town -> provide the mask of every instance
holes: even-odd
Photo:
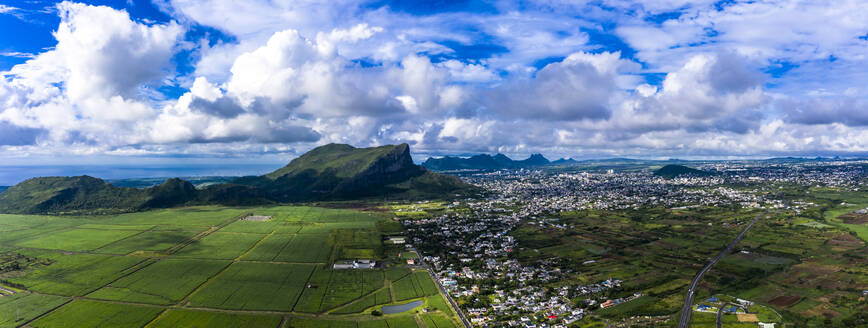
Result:
[[[568,231],[575,227],[560,214],[581,211],[613,211],[653,209],[684,211],[700,208],[733,208],[739,211],[786,210],[794,215],[817,206],[810,201],[800,198],[786,205],[777,194],[783,186],[819,187],[858,192],[865,182],[864,162],[813,162],[798,164],[766,164],[759,162],[712,163],[701,168],[720,174],[664,179],[647,170],[620,172],[609,170],[574,172],[523,169],[465,173],[465,178],[489,192],[484,199],[471,199],[447,205],[448,210],[437,215],[401,220],[413,245],[424,255],[423,262],[430,264],[439,282],[458,303],[473,325],[483,327],[565,327],[586,317],[595,317],[598,312],[651,298],[642,296],[649,291],[659,293],[659,287],[631,282],[627,288],[616,272],[602,280],[583,283],[570,278],[582,275],[581,268],[593,267],[597,261],[612,261],[606,256],[586,256],[578,266],[567,263],[563,257],[540,253],[536,256],[518,256],[520,252],[539,252],[519,242],[516,231],[523,227],[549,231]],[[609,321],[615,325],[627,326],[665,324],[671,317],[655,313],[644,316],[635,316]],[[743,221],[707,222],[724,230],[736,226]],[[694,310],[708,312],[710,306],[698,305]],[[757,326],[770,327],[775,325],[757,320]],[[673,297],[682,292],[672,289]]]

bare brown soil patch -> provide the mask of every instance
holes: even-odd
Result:
[[[831,319],[840,316],[840,313],[833,310],[827,308],[828,305],[824,304],[820,304],[810,309],[806,310],[800,312],[800,314],[806,317],[822,316],[828,319]]]
[[[845,214],[838,217],[838,219],[842,220],[844,223],[849,224],[863,224],[868,223],[868,214],[867,214],[848,213],[850,214]]]
[[[738,321],[741,322],[757,322],[759,321],[756,314],[737,314]]]
[[[848,233],[844,233],[840,234],[837,234],[839,235],[833,237],[830,241],[832,241],[840,243],[850,243],[861,244],[862,242],[860,239]]]
[[[821,264],[814,261],[806,261],[792,267],[793,271],[809,273],[815,275],[826,275],[832,273],[838,272],[840,269],[840,267],[833,265]],[[809,277],[810,280],[816,277]]]
[[[819,286],[823,287],[825,289],[834,289],[839,286],[844,285],[843,284],[833,279],[826,278],[828,279],[823,279],[819,280],[816,284]],[[823,302],[827,302],[829,301],[825,301]]]
[[[796,303],[801,300],[801,296],[789,295],[782,295],[775,298],[769,301],[769,305],[770,304],[780,307],[788,307]]]

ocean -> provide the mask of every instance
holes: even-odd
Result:
[[[236,176],[259,175],[273,171],[284,165],[278,164],[198,164],[189,165],[175,164],[170,165],[162,164],[140,165],[125,164],[121,165],[48,165],[6,166],[0,165],[0,186],[11,186],[30,178],[49,176],[70,176],[87,175],[107,180],[114,179],[149,178],[191,177],[210,176]]]

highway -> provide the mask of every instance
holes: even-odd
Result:
[[[760,219],[763,214],[761,213],[754,218],[730,244],[706,265],[702,269],[694,278],[689,286],[688,290],[677,327],[680,328],[687,328],[690,322],[692,311],[692,306],[694,299],[697,286],[705,274],[724,256],[729,253],[738,242],[755,223]]]

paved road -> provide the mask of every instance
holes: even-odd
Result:
[[[688,328],[691,317],[692,311],[692,306],[694,299],[697,286],[703,277],[711,268],[715,264],[725,255],[729,253],[738,242],[755,223],[759,220],[763,213],[761,213],[746,226],[743,230],[729,245],[707,264],[702,269],[694,278],[689,286],[688,290],[677,327],[680,328]]]
[[[437,277],[431,266],[426,263],[422,261],[423,256],[418,250],[414,248],[410,248],[409,250],[415,252],[419,257],[419,265],[425,267],[429,273],[429,274],[441,292],[446,298],[454,310],[458,315],[463,325],[467,328],[472,328],[470,323],[455,301],[453,300],[451,296],[442,285],[440,281]]]
[[[428,271],[437,286],[450,303],[454,310],[458,315],[462,322],[466,328],[470,328],[471,326],[470,322],[467,319],[464,314],[450,295],[441,284],[439,280],[432,269],[428,266]]]
[[[721,305],[717,313],[717,326],[718,328],[722,328],[722,315],[725,308],[730,305],[734,305],[731,303],[725,303]]]

